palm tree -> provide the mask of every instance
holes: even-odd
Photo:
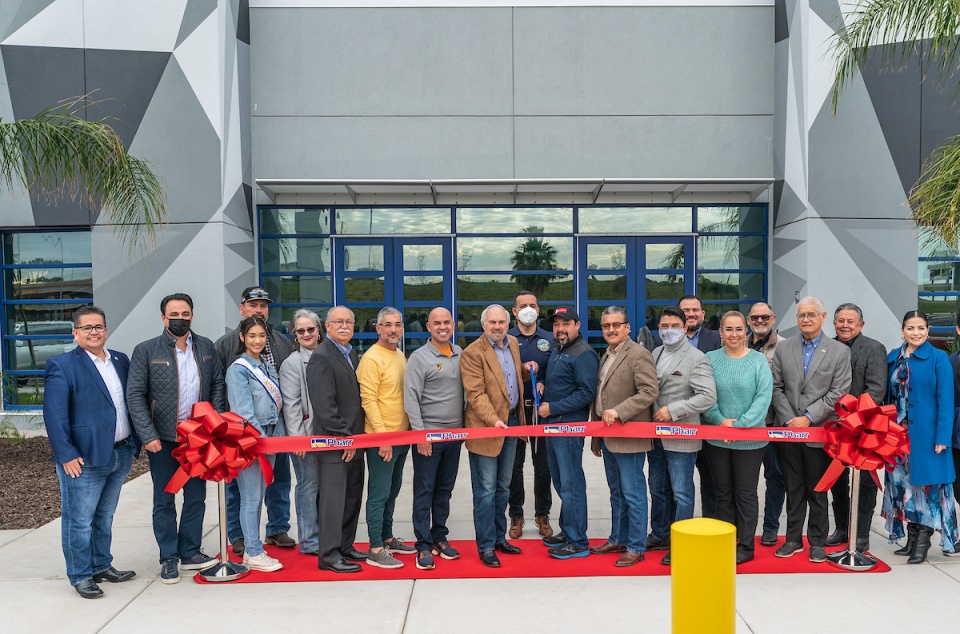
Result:
[[[919,56],[928,68],[935,68],[941,82],[960,69],[960,0],[859,0],[844,26],[842,21],[832,43],[836,64],[832,101],[834,115],[842,92],[870,54],[869,47],[879,42],[879,53],[884,64],[896,67],[903,66],[912,56]],[[919,227],[928,227],[933,236],[955,249],[960,235],[960,135],[946,139],[926,160],[919,181],[912,187],[909,197],[915,221]]]
[[[546,289],[552,281],[563,276],[542,273],[542,271],[558,270],[557,257],[557,249],[550,245],[543,237],[532,237],[527,239],[515,249],[511,259],[513,271],[538,271],[533,274],[519,274],[511,275],[511,280],[540,298],[544,296]],[[539,226],[528,226],[522,233],[535,234],[542,233],[544,228]]]
[[[17,186],[54,201],[64,198],[85,198],[92,208],[99,208],[114,225],[119,240],[133,253],[155,241],[156,229],[166,219],[166,203],[161,182],[144,161],[129,155],[119,137],[105,119],[90,121],[83,118],[86,109],[95,103],[84,97],[57,103],[31,118],[7,122],[0,119],[0,182],[12,191]]]

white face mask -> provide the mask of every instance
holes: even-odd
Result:
[[[526,307],[518,311],[517,317],[520,322],[525,325],[531,325],[535,323],[538,316],[538,312],[534,309],[530,307]]]
[[[664,344],[669,346],[680,343],[685,335],[685,330],[682,328],[660,328],[658,332],[659,335]]]

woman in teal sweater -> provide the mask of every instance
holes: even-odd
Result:
[[[721,318],[720,331],[723,347],[706,354],[713,368],[718,402],[702,415],[704,423],[727,427],[752,428],[765,426],[765,418],[771,401],[773,381],[768,362],[763,354],[746,346],[747,330],[745,316],[737,311],[728,311]],[[758,487],[759,474],[767,445],[767,441],[730,441],[708,440],[703,446],[714,483],[717,505],[718,519],[736,525],[738,542],[736,554],[736,564],[746,563],[754,558],[754,540],[759,514]]]

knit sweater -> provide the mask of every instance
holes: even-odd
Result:
[[[406,431],[410,429],[403,399],[405,360],[404,354],[401,350],[391,351],[378,344],[370,347],[362,356],[357,368],[357,372],[362,404],[365,414],[365,433],[375,433],[399,431]]]
[[[765,418],[771,401],[773,383],[771,371],[765,355],[752,349],[742,358],[730,358],[722,348],[707,353],[707,357],[712,365],[717,393],[717,402],[701,416],[704,424],[719,425],[723,419],[734,418],[733,428],[757,428],[765,426]],[[741,450],[762,448],[769,443],[765,441],[733,441],[728,444],[721,440],[708,440],[707,442],[718,447]]]

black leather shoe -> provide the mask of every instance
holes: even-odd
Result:
[[[479,554],[481,562],[484,566],[495,568],[499,568],[501,564],[494,550],[489,550],[487,551],[481,551]]]
[[[847,532],[838,528],[826,539],[826,546],[837,546],[848,542],[848,536]]]
[[[865,552],[869,551],[869,538],[868,537],[864,538],[857,538],[856,543],[856,550],[859,552]]]
[[[353,573],[360,572],[362,568],[359,564],[347,562],[343,559],[341,559],[332,564],[317,563],[320,570],[326,570],[338,573]]]
[[[136,576],[135,571],[118,571],[113,566],[93,576],[93,581],[97,583],[107,582],[114,583],[118,583],[126,581]]]
[[[669,546],[670,544],[669,539],[660,539],[656,537],[652,533],[647,537],[646,548],[647,551],[660,550],[669,550]]]
[[[671,554],[669,550],[668,550],[665,556],[662,558],[661,563],[663,565],[671,565]]]
[[[495,550],[502,552],[505,554],[512,555],[520,554],[522,552],[521,548],[511,544],[506,541],[496,542]]]
[[[88,579],[73,586],[80,596],[86,599],[93,599],[101,597],[104,593],[92,579]]]
[[[351,562],[364,562],[367,558],[367,552],[360,551],[354,547],[349,548],[341,551],[341,554],[344,559]]]

